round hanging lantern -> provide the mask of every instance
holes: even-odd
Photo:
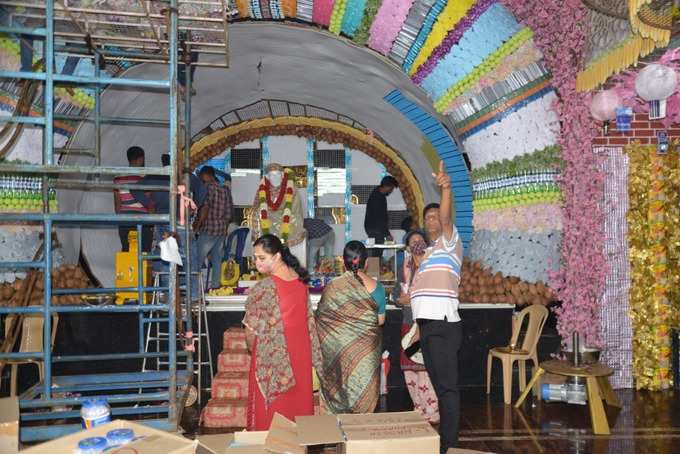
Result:
[[[635,88],[638,95],[643,99],[647,101],[664,100],[673,94],[677,85],[677,75],[673,68],[659,64],[650,64],[641,70],[638,74],[635,81]]]
[[[616,119],[616,108],[621,106],[620,98],[614,89],[601,91],[594,95],[591,102],[590,111],[593,118],[599,121],[608,121]]]

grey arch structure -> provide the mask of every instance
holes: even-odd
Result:
[[[442,122],[447,121],[435,112],[426,94],[395,66],[380,58],[369,50],[312,29],[272,23],[249,23],[234,24],[231,28],[231,67],[227,69],[198,68],[193,79],[197,92],[191,108],[191,130],[192,136],[227,111],[267,98],[318,106],[351,117],[380,136],[403,157],[419,181],[426,203],[437,198],[436,187],[431,183],[431,167],[420,151],[424,136],[418,128],[382,97],[397,88],[425,111]],[[113,283],[114,255],[118,242],[115,229],[84,230],[73,228],[59,232],[67,259],[76,260],[81,250],[96,277],[106,286]],[[162,129],[137,126],[110,126],[102,128],[102,165],[126,165],[125,150],[132,145],[142,146],[147,152],[147,162],[158,163],[163,150],[167,148],[167,138]],[[137,102],[139,91],[110,87],[102,94],[102,116],[167,119],[167,107],[162,94],[145,95],[143,105]],[[60,205],[67,211],[98,213],[113,213],[113,198],[109,191],[82,192],[63,190],[59,194]],[[86,148],[94,142],[94,129],[91,124],[82,123],[68,145],[74,148]],[[124,76],[142,79],[160,78],[164,69],[152,63],[132,67]],[[67,157],[67,163],[87,165],[89,157]]]

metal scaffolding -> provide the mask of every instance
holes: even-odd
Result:
[[[33,222],[42,224],[44,244],[42,256],[26,262],[0,262],[0,269],[34,269],[43,271],[44,299],[41,306],[0,307],[0,314],[35,314],[43,318],[43,347],[41,352],[0,353],[0,360],[35,359],[44,362],[44,379],[20,396],[21,441],[48,440],[80,429],[78,408],[86,398],[106,397],[114,417],[134,417],[149,425],[167,430],[176,430],[193,374],[192,355],[177,350],[177,342],[168,342],[167,352],[144,352],[144,324],[151,312],[167,312],[168,339],[177,339],[178,291],[176,265],[171,263],[167,287],[146,287],[142,277],[143,261],[160,258],[138,252],[137,287],[118,288],[52,289],[53,225],[78,224],[83,228],[100,225],[136,224],[139,239],[144,224],[168,224],[173,232],[177,226],[177,186],[180,182],[177,163],[180,133],[178,76],[178,58],[184,56],[186,76],[183,161],[185,186],[189,185],[188,173],[190,137],[191,65],[227,66],[227,0],[217,2],[180,0],[121,2],[118,10],[97,10],[91,7],[92,2],[69,0],[2,1],[1,6],[11,9],[10,23],[0,26],[0,32],[20,36],[31,36],[44,41],[43,63],[37,71],[0,71],[0,79],[39,81],[43,88],[43,116],[0,116],[0,123],[9,122],[41,126],[43,133],[42,164],[0,163],[0,173],[42,175],[42,213],[9,213],[0,215],[3,222]],[[109,184],[88,180],[91,175],[167,175],[169,186],[135,186],[139,189],[169,191],[169,214],[91,214],[50,212],[49,190],[56,187],[113,187]],[[52,313],[138,313],[140,330],[139,352],[133,353],[57,356],[51,353]],[[95,143],[92,149],[83,151],[95,157],[95,166],[61,165],[54,158],[61,150],[54,148],[54,89],[56,84],[94,87],[95,107],[90,117],[67,118],[95,122]],[[100,165],[101,127],[103,123],[151,125],[168,128],[170,166],[161,168],[105,167]],[[101,89],[109,85],[168,91],[168,121],[101,117]],[[168,371],[53,376],[53,363],[64,362],[162,358],[168,362]],[[119,59],[167,64],[168,79],[148,80],[102,76],[100,63]],[[123,291],[136,292],[139,300],[133,305],[52,305],[52,296],[113,293]],[[95,70],[92,76],[55,75],[54,64],[56,54],[80,55],[93,59]],[[192,61],[188,55],[193,51],[224,54],[225,62],[216,65]],[[187,279],[184,326],[191,333],[191,282]],[[168,293],[165,303],[143,304],[145,293],[160,292]],[[177,359],[186,355],[186,369],[178,370]],[[71,173],[75,177],[64,180],[47,178]],[[191,241],[188,227],[185,241]],[[65,392],[79,397],[63,397]]]

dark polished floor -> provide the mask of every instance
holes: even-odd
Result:
[[[606,407],[611,436],[597,436],[592,433],[588,406],[541,402],[529,397],[521,410],[503,404],[501,388],[494,388],[491,395],[487,397],[484,388],[463,388],[461,395],[462,407],[459,447],[494,453],[609,454],[654,453],[662,454],[680,453],[680,391],[650,392],[626,389],[616,391],[623,408]],[[410,399],[405,391],[398,389],[392,391],[381,404],[382,411],[398,411],[410,409]],[[183,418],[183,428],[189,432],[200,433],[200,428],[196,427],[197,409],[188,409]]]

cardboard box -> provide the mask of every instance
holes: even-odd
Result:
[[[0,453],[7,454],[14,454],[18,452],[19,446],[19,406],[17,397],[0,398]]]
[[[44,454],[71,453],[76,452],[78,444],[82,439],[92,437],[105,437],[107,432],[115,429],[126,428],[133,430],[135,436],[141,438],[128,444],[123,447],[106,450],[107,454],[120,454],[134,452],[138,454],[208,454],[213,452],[203,446],[196,440],[190,440],[178,434],[166,432],[129,421],[121,420],[116,420],[110,423],[87,430],[80,431],[60,438],[37,445],[22,451],[22,454]]]
[[[439,435],[418,412],[404,412],[402,413],[389,413],[354,415],[330,415],[298,417],[294,423],[276,414],[263,444],[256,441],[250,445],[234,441],[226,447],[226,454],[262,454],[266,453],[285,454],[305,454],[310,446],[337,446],[338,454],[414,454],[439,454]]]

